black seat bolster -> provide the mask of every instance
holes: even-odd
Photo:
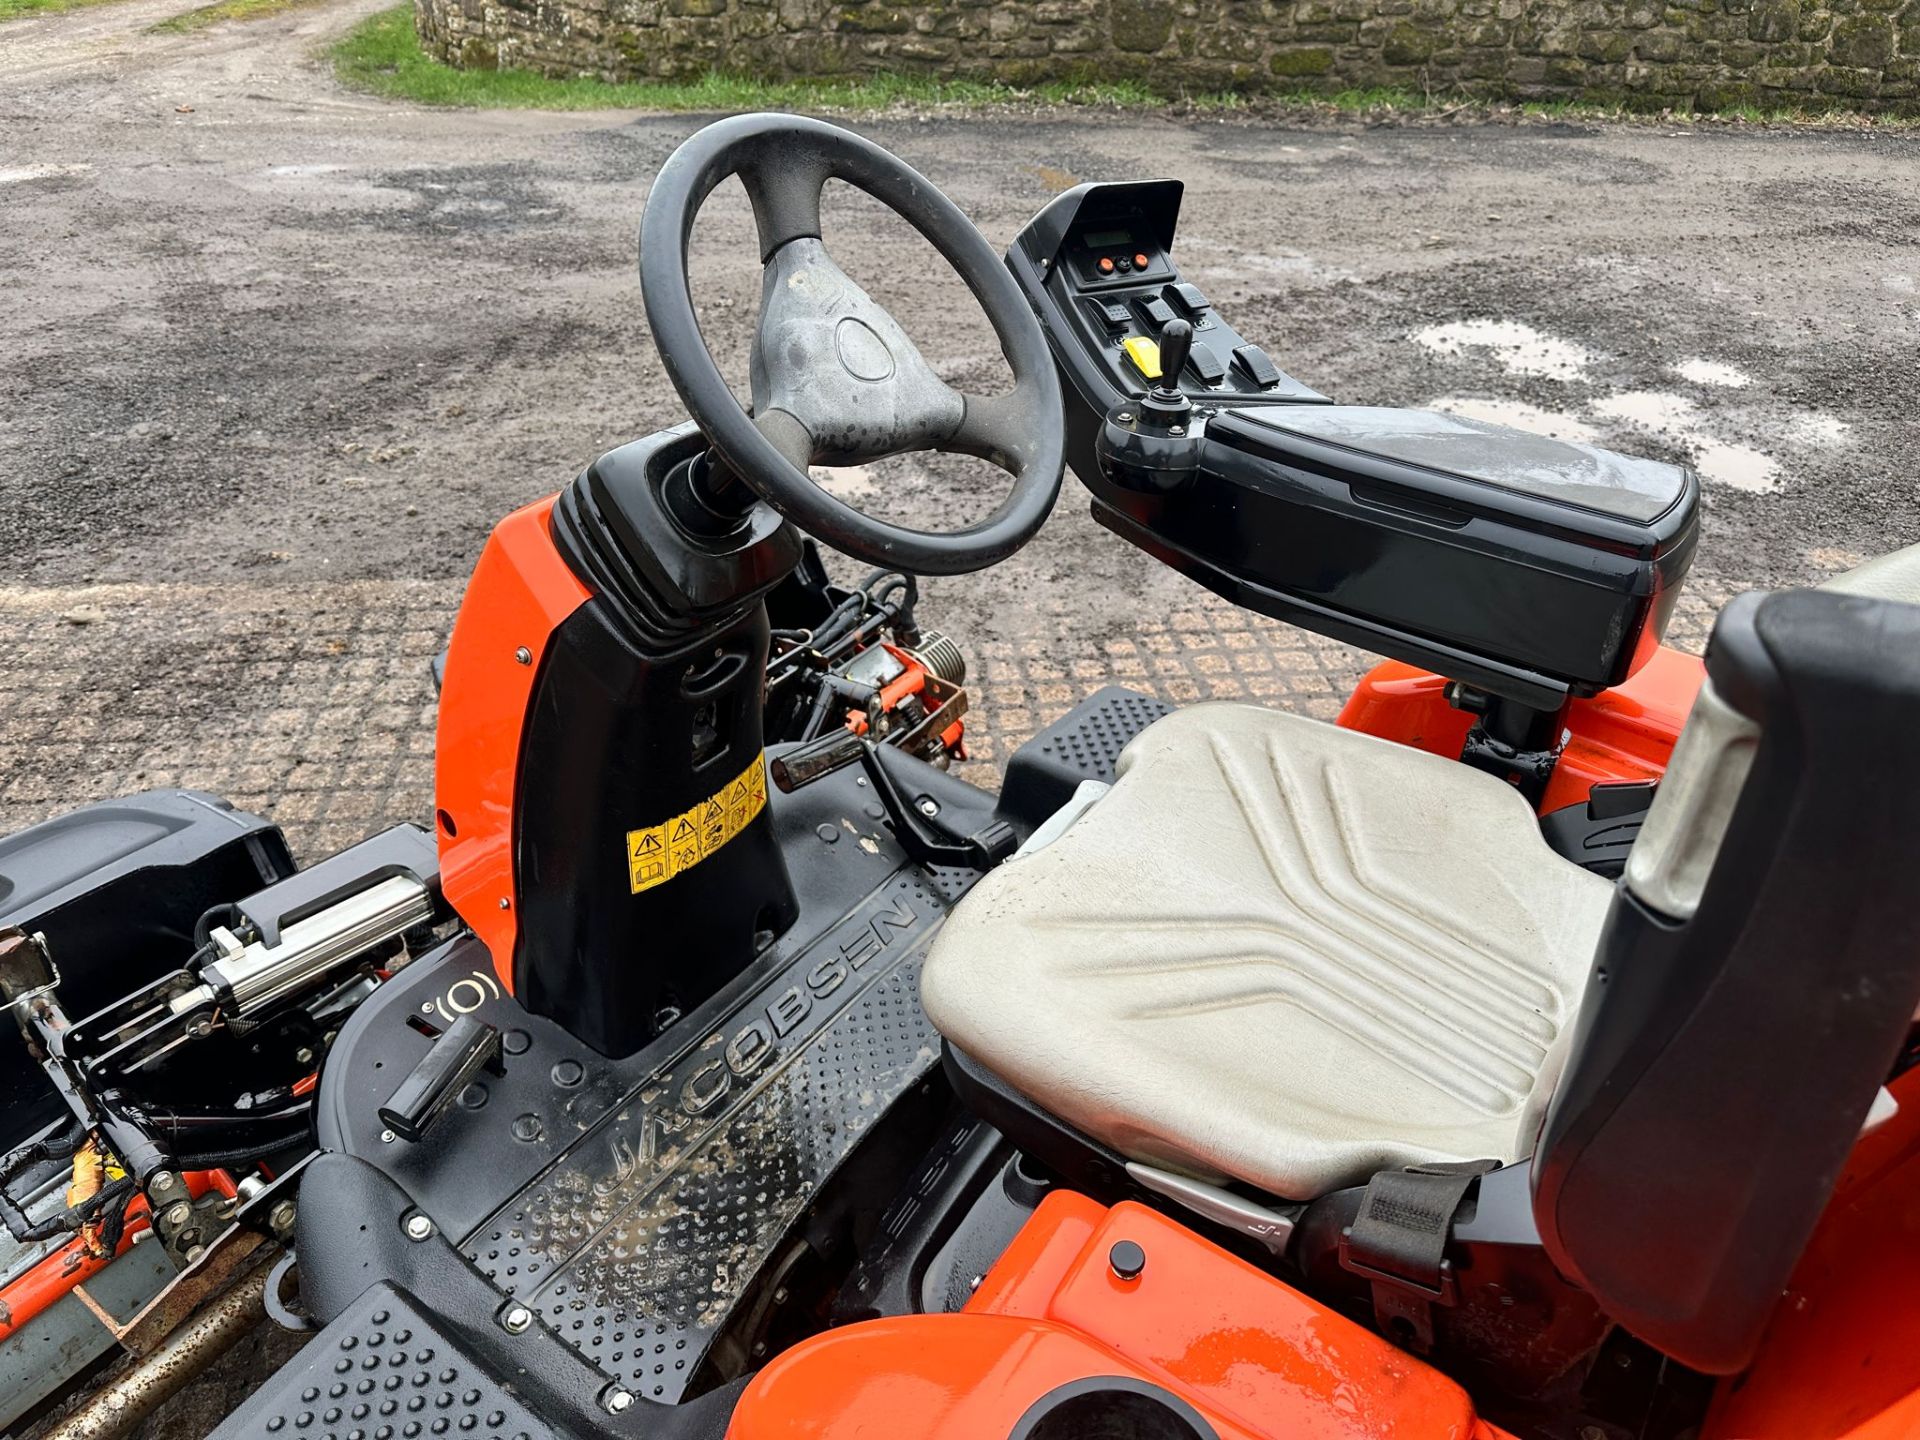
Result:
[[[943,1070],[963,1105],[1073,1187],[1108,1201],[1137,1189],[1126,1172],[1127,1159],[1121,1154],[1047,1112],[949,1042],[942,1041]]]
[[[1740,597],[1723,612],[1706,657],[1711,691],[1759,728],[1750,765],[1691,915],[1661,914],[1634,892],[1634,866],[1614,895],[1564,1078],[1556,1090],[1534,1161],[1534,1212],[1554,1262],[1639,1337],[1696,1370],[1731,1374],[1747,1363],[1903,1043],[1920,995],[1920,743],[1920,607],[1833,593],[1801,591]]]

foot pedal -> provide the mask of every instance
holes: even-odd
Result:
[[[419,1143],[455,1099],[483,1070],[504,1075],[501,1034],[497,1027],[464,1014],[439,1036],[378,1112],[382,1125],[409,1143]]]
[[[1090,780],[1111,783],[1116,777],[1115,765],[1122,750],[1141,731],[1176,708],[1169,702],[1115,685],[1101,689],[1021,746],[1008,761],[999,810],[1026,836],[1069,800],[1082,782]]]

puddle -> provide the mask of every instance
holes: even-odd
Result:
[[[1632,391],[1606,397],[1593,404],[1594,411],[1609,418],[1621,420],[1661,434],[1682,437],[1697,423],[1697,406],[1691,399],[1670,392]]]
[[[1768,493],[1779,488],[1779,465],[1773,458],[1752,447],[1709,439],[1689,439],[1694,450],[1696,470],[1702,477],[1754,493]]]
[[[1448,396],[1432,402],[1429,408],[1466,418],[1500,425],[1568,442],[1595,443],[1599,434],[1593,427],[1570,415],[1546,410],[1520,401],[1482,397]]]
[[[1779,464],[1769,455],[1753,446],[1723,441],[1701,432],[1702,421],[1696,404],[1688,398],[1667,392],[1639,391],[1608,396],[1593,405],[1594,412],[1662,436],[1688,448],[1692,452],[1694,467],[1703,478],[1755,493],[1766,493],[1779,488]]]
[[[1548,335],[1522,323],[1479,318],[1428,327],[1414,333],[1415,342],[1437,354],[1457,357],[1472,349],[1490,350],[1495,360],[1511,374],[1561,380],[1581,379],[1591,359],[1590,352],[1578,344]]]
[[[1789,422],[1788,431],[1796,442],[1823,448],[1837,448],[1851,443],[1850,428],[1847,423],[1832,416],[1820,414],[1809,414],[1796,417]]]
[[[4,185],[85,173],[91,170],[91,165],[87,163],[69,164],[47,164],[0,168],[0,185]]]
[[[1734,366],[1701,358],[1691,358],[1670,366],[1672,372],[1681,378],[1698,385],[1731,388],[1744,388],[1753,384],[1750,376]]]

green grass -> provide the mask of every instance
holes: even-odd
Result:
[[[218,0],[212,3],[169,18],[149,27],[149,33],[189,33],[218,23],[258,19],[308,5],[323,3],[323,0]]]
[[[593,79],[555,79],[520,70],[456,69],[432,59],[421,48],[413,24],[411,6],[405,5],[370,17],[348,33],[330,52],[338,76],[350,87],[378,95],[433,105],[495,108],[590,109],[644,109],[674,111],[729,111],[763,109],[881,110],[893,107],[974,106],[1023,101],[1042,104],[1140,107],[1164,102],[1147,87],[1131,82],[1056,82],[1023,90],[981,81],[878,75],[855,80],[808,82],[768,82],[717,73],[687,82],[608,83]],[[1238,106],[1238,96],[1222,95],[1197,100],[1218,109]]]
[[[78,8],[83,5],[103,3],[103,0],[0,0],[0,22],[40,13]]]
[[[556,79],[521,70],[456,69],[425,54],[414,29],[412,6],[404,4],[366,19],[329,50],[339,79],[351,88],[382,96],[441,106],[567,110],[626,109],[673,111],[816,110],[851,112],[1007,105],[1076,106],[1359,116],[1378,121],[1465,116],[1567,119],[1649,119],[1620,106],[1570,100],[1527,104],[1431,95],[1393,88],[1351,89],[1329,94],[1304,89],[1247,95],[1230,92],[1167,96],[1138,81],[1057,81],[1024,88],[976,80],[881,75],[833,81],[764,81],[719,73],[684,82],[609,83],[590,78]],[[1726,118],[1765,124],[1798,123],[1913,127],[1920,121],[1761,110],[1743,106],[1716,117],[1660,114],[1660,121]],[[305,0],[219,0],[208,12],[297,3]],[[0,15],[8,4],[67,3],[72,0],[0,0]]]

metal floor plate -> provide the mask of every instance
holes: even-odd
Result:
[[[743,1291],[870,1125],[938,1064],[938,1041],[917,1000],[920,963],[945,900],[919,878],[903,873],[756,991],[726,1029],[714,1029],[696,1048],[650,1074],[624,1104],[572,1143],[536,1183],[485,1223],[467,1243],[468,1255],[501,1289],[531,1303],[547,1324],[607,1373],[652,1400],[677,1401]]]

